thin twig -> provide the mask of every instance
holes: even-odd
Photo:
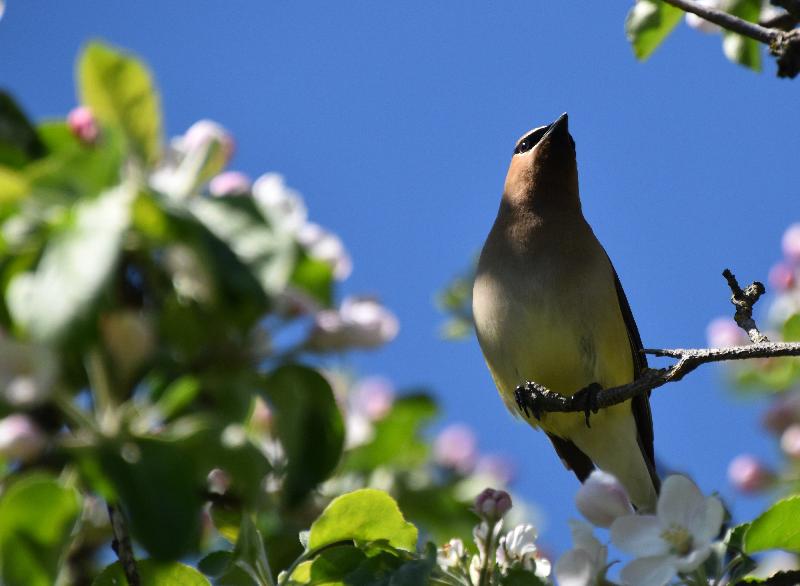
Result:
[[[112,548],[116,553],[122,567],[129,586],[141,586],[141,581],[136,564],[131,540],[127,528],[126,521],[121,511],[114,505],[108,504],[108,510],[114,537],[112,544]]]
[[[696,15],[723,28],[768,45],[778,40],[780,31],[762,26],[742,19],[723,11],[689,0],[664,0],[666,3]]]
[[[792,356],[800,356],[800,343],[771,342],[759,330],[752,317],[753,306],[764,292],[764,286],[756,281],[742,291],[732,272],[726,269],[723,273],[732,292],[731,301],[736,308],[736,320],[738,325],[746,331],[754,343],[750,345],[721,348],[687,349],[645,349],[641,351],[655,356],[676,358],[677,362],[670,367],[658,369],[648,369],[638,378],[630,383],[594,392],[578,392],[571,396],[562,395],[535,382],[529,381],[518,387],[515,392],[518,407],[529,418],[531,414],[538,419],[546,412],[581,412],[586,413],[615,405],[671,382],[676,382],[703,364],[723,361]]]

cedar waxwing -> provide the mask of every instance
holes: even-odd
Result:
[[[473,309],[477,336],[495,384],[511,413],[519,414],[515,399],[515,387],[531,380],[559,393],[569,396],[596,382],[605,389],[633,381],[647,366],[637,328],[619,280],[607,254],[582,215],[575,148],[565,113],[552,124],[531,130],[517,142],[508,171],[499,212],[481,253],[473,293]],[[564,463],[582,482],[596,466],[616,476],[626,489],[634,505],[640,510],[655,511],[659,481],[655,471],[652,422],[648,395],[641,396],[595,413],[588,422],[583,413],[543,413],[540,421],[529,419],[530,425],[543,428]]]

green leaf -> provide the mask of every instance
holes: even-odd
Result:
[[[795,552],[800,552],[800,496],[793,496],[777,502],[752,522],[744,537],[744,552],[749,553],[755,553],[772,549],[782,549]]]
[[[48,586],[55,584],[60,561],[70,540],[70,535],[80,512],[79,496],[75,490],[63,487],[53,478],[45,474],[38,473],[18,478],[4,493],[0,499],[0,582],[5,586]]]
[[[249,267],[265,292],[270,295],[283,291],[289,281],[296,262],[297,253],[295,244],[291,238],[282,232],[272,230],[258,210],[252,199],[243,197],[216,198],[195,198],[190,201],[189,206],[194,215],[202,222],[211,233],[228,245],[239,260]]]
[[[344,424],[330,385],[322,375],[312,369],[296,365],[280,367],[266,379],[264,386],[265,396],[276,412],[277,432],[288,458],[287,475],[284,486],[284,497],[291,506],[301,502],[310,490],[329,477],[339,462],[344,444]]]
[[[184,442],[149,438],[141,438],[120,444],[112,443],[101,446],[91,453],[83,454],[82,469],[97,490],[113,489],[113,494],[103,494],[108,499],[121,501],[134,538],[155,558],[162,560],[175,560],[193,550],[199,539],[203,488],[205,483],[194,460],[193,453]],[[94,461],[96,468],[91,469]]]
[[[77,320],[85,316],[104,287],[117,263],[123,236],[129,225],[131,203],[135,194],[130,186],[122,185],[91,200],[82,202],[76,206],[72,221],[51,238],[35,271],[18,274],[10,283],[7,292],[7,302],[13,320],[24,330],[39,340],[50,341],[64,336]]]
[[[390,466],[403,469],[411,469],[423,463],[427,457],[429,449],[428,445],[421,437],[421,428],[437,414],[436,404],[427,394],[405,395],[396,401],[387,415],[375,424],[375,433],[372,441],[349,451],[346,456],[345,467],[352,470],[370,471],[380,466]],[[397,448],[403,446],[402,450]]]
[[[41,123],[37,131],[50,152],[47,156],[30,163],[25,167],[25,175],[39,197],[43,195],[58,195],[72,200],[96,195],[120,183],[120,172],[122,165],[124,146],[124,139],[119,131],[109,130],[90,148],[78,141],[63,121]]]
[[[24,176],[9,168],[0,167],[0,206],[6,205],[10,203],[14,203],[22,199],[29,193],[30,187]]]
[[[797,586],[800,582],[800,571],[796,570],[790,570],[788,571],[780,571],[766,578],[748,577],[735,582],[730,582],[735,586],[757,585],[768,586]]]
[[[290,279],[290,284],[299,289],[324,307],[330,307],[333,299],[333,271],[330,264],[320,260],[314,259],[303,253],[299,258]]]
[[[228,586],[251,584],[255,586],[273,583],[270,572],[262,537],[249,515],[245,513],[242,516],[240,529],[236,545],[231,557],[230,563],[227,569],[217,580],[218,584]]]
[[[7,92],[0,90],[0,165],[16,168],[20,168],[29,161],[44,156],[46,150],[35,129],[23,112]]]
[[[162,139],[160,101],[149,70],[138,60],[100,42],[92,42],[83,50],[78,63],[78,82],[81,102],[88,106],[101,122],[121,129],[133,151],[146,163],[153,164],[159,159]]]
[[[729,60],[755,71],[761,71],[761,46],[758,41],[724,30],[723,35],[723,52]],[[761,10],[761,0],[729,0],[723,4],[722,9],[733,15],[750,22],[758,22]]]
[[[679,22],[684,13],[679,9],[660,0],[638,0],[628,13],[625,25],[626,34],[637,59],[646,60],[671,32]]]
[[[141,586],[211,586],[210,582],[197,570],[184,564],[176,562],[166,563],[153,560],[137,560],[137,568],[141,581]],[[107,567],[103,571],[93,582],[91,586],[127,586],[128,582],[120,562],[116,562]]]
[[[384,540],[391,546],[405,551],[415,551],[418,534],[416,527],[405,520],[394,499],[385,492],[374,489],[361,489],[335,498],[311,526],[308,541],[308,551],[338,542],[352,540],[358,544]]]

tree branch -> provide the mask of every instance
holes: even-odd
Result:
[[[725,29],[765,44],[769,47],[770,53],[775,56],[778,64],[778,76],[794,78],[800,71],[800,29],[795,29],[787,32],[776,28],[769,28],[745,20],[723,11],[700,4],[693,0],[663,0],[668,4],[694,14]]]
[[[597,391],[590,390],[591,385],[570,396],[562,395],[532,381],[520,385],[515,392],[518,407],[528,418],[532,415],[538,420],[546,412],[584,412],[588,416],[589,411],[596,412],[600,409],[618,404],[671,382],[676,382],[703,364],[722,361],[791,356],[800,356],[800,343],[771,342],[759,330],[752,317],[753,306],[765,291],[763,284],[756,282],[742,290],[731,270],[726,269],[723,273],[732,292],[731,301],[736,308],[735,318],[739,326],[746,331],[754,343],[750,345],[721,348],[689,349],[645,349],[641,351],[655,356],[676,358],[677,362],[670,367],[658,369],[648,369],[637,379],[627,384]]]
[[[125,574],[129,586],[141,586],[141,581],[136,564],[131,540],[127,528],[126,520],[118,507],[108,504],[107,506],[111,523],[114,538],[112,542],[112,548],[116,553]]]

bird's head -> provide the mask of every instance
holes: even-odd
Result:
[[[538,127],[523,135],[516,144],[505,182],[504,199],[513,207],[522,207],[537,211],[580,209],[575,143],[568,131],[568,115],[564,113],[550,125]]]

